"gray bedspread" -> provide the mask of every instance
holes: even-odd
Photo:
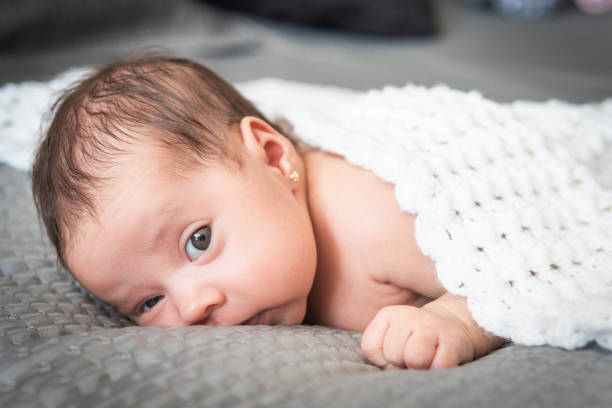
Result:
[[[139,328],[85,293],[58,267],[48,240],[38,227],[27,174],[0,164],[0,407],[191,407],[254,406],[407,407],[612,407],[612,354],[595,345],[573,352],[547,347],[507,346],[475,362],[448,370],[418,371],[381,371],[364,360],[359,347],[360,334],[320,327],[237,327]],[[149,12],[150,22],[140,20],[131,31],[121,28],[67,39],[63,44],[0,51],[0,83],[32,79],[46,79],[72,66],[109,61],[146,44],[158,43],[178,53],[206,63],[233,81],[268,76],[361,88],[413,81],[424,84],[443,82],[460,89],[478,88],[496,100],[561,98],[581,102],[612,96],[612,15],[596,18],[568,12],[538,23],[517,22],[465,9],[453,2],[437,2],[440,36],[430,40],[370,38],[318,31],[255,20],[220,12],[190,1],[181,0],[167,13]],[[151,7],[161,7],[162,1],[153,1]]]
[[[533,348],[510,345],[467,365],[447,370],[420,371],[416,370],[382,371],[366,362],[360,351],[359,334],[326,328],[309,326],[281,327],[250,326],[228,327],[147,328],[134,326],[86,294],[57,267],[51,248],[38,227],[25,173],[0,164],[0,406],[5,407],[91,407],[144,406],[148,407],[297,406],[367,407],[371,406],[458,407],[610,407],[612,403],[612,354],[595,346],[572,352],[546,347]]]

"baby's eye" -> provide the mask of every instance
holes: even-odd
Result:
[[[190,259],[192,260],[196,259],[204,253],[209,246],[211,241],[212,230],[210,224],[199,229],[194,233],[192,235],[188,241],[185,249]]]
[[[138,313],[139,314],[141,314],[147,312],[153,308],[157,303],[161,301],[164,297],[163,295],[158,295],[153,297],[149,298],[143,302],[139,308]]]

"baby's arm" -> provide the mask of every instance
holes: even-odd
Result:
[[[465,298],[447,293],[420,308],[406,305],[396,305],[382,308],[364,331],[361,344],[362,350],[367,358],[374,364],[384,369],[405,367],[422,369],[429,368],[448,368],[477,359],[503,344],[504,340],[487,334],[476,323],[469,312]]]

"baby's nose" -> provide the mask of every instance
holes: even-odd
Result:
[[[186,325],[209,324],[218,324],[218,322],[206,322],[213,310],[223,305],[227,301],[225,294],[220,290],[213,288],[207,288],[201,289],[194,288],[187,294],[179,295],[178,305],[181,318]]]

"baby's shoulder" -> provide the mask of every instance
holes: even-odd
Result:
[[[420,305],[424,296],[431,297],[440,292],[432,262],[420,252],[414,237],[414,225],[415,215],[400,210],[395,198],[393,185],[382,180],[369,171],[351,164],[341,157],[321,152],[314,152],[305,158],[306,166],[312,171],[308,176],[310,209],[317,242],[317,277],[309,300],[310,316],[315,322],[361,331],[380,308],[394,304]]]
[[[400,212],[394,196],[394,188],[393,184],[385,182],[373,173],[361,167],[353,165],[341,156],[321,151],[315,150],[304,155],[304,160],[307,168],[308,188],[311,204],[326,214],[330,215],[341,225],[351,225],[355,228],[365,228],[373,231],[381,226],[391,213],[404,217],[404,213]]]
[[[416,215],[401,210],[395,198],[394,185],[381,179],[370,171],[351,164],[342,157],[318,151],[305,156],[305,163],[312,172],[308,174],[309,200],[318,243],[319,248],[328,246],[337,248],[338,256],[345,258],[355,268],[363,269],[364,274],[380,282],[395,282],[406,289],[418,289],[428,292],[438,289],[422,288],[413,288],[412,278],[417,275],[434,273],[431,261],[422,255],[416,243],[414,227]]]

